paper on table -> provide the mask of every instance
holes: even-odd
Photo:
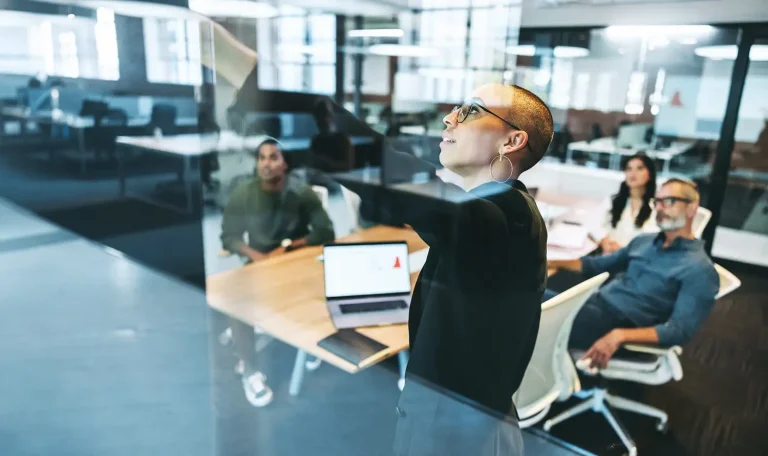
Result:
[[[573,251],[555,248],[547,248],[547,261],[558,260],[570,260],[580,258],[580,256]]]
[[[570,212],[569,208],[564,206],[560,206],[543,202],[536,201],[539,211],[543,219],[547,222],[553,220],[562,216]]]
[[[548,245],[556,246],[571,249],[579,249],[583,247],[587,239],[587,229],[580,225],[576,225],[564,223],[558,223],[548,231]]]

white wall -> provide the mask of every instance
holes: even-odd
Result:
[[[671,3],[644,3],[620,5],[566,5],[542,8],[538,6],[541,0],[523,0],[522,27],[529,27],[626,25],[693,24],[710,24],[744,22],[759,22],[768,21],[768,0],[729,0],[683,1]]]

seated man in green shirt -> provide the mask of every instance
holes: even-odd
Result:
[[[256,262],[309,245],[319,245],[334,241],[334,228],[319,199],[310,187],[288,173],[288,166],[277,141],[270,139],[263,142],[257,150],[257,174],[254,179],[237,187],[224,211],[221,238],[224,248],[247,258],[249,262]],[[255,344],[253,328],[235,319],[231,319],[232,340],[236,354],[243,364],[243,381],[246,397],[252,405],[259,407],[267,405],[272,400],[272,392],[264,383],[264,376],[254,368]],[[247,233],[247,241],[243,238]]]

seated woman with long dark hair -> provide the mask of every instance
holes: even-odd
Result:
[[[598,220],[599,225],[594,226],[590,231],[590,237],[599,244],[604,254],[613,252],[625,246],[638,234],[658,232],[654,211],[651,201],[656,191],[656,172],[654,163],[650,158],[641,154],[630,157],[624,167],[625,179],[620,185],[619,192],[603,202]]]

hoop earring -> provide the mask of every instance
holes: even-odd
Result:
[[[506,159],[510,166],[510,172],[508,177],[506,180],[500,181],[495,178],[493,174],[493,168],[494,162],[498,159],[494,158],[489,165],[489,172],[491,179],[495,182],[499,183],[503,183],[511,179],[514,171],[514,167],[510,159],[506,156],[500,153],[498,157],[500,163],[502,159]]]

